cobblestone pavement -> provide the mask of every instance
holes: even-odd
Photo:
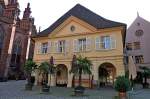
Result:
[[[113,91],[108,91],[103,89],[95,90],[91,90],[87,89],[85,93],[85,96],[83,97],[76,97],[72,96],[73,92],[73,89],[71,88],[65,88],[51,87],[51,94],[41,94],[40,89],[41,88],[35,87],[34,87],[32,91],[25,91],[24,87],[26,82],[27,81],[9,81],[7,82],[0,82],[0,99],[108,99],[112,99],[112,98],[115,94],[116,93],[112,88],[111,90]],[[106,98],[104,98],[103,94],[107,95],[104,97]]]
[[[0,82],[0,99],[114,99],[113,97],[117,95],[117,92],[113,91],[115,90],[110,88],[108,90],[107,88],[91,90],[87,89],[84,97],[76,97],[72,96],[73,92],[73,89],[71,88],[65,88],[51,87],[51,93],[45,94],[41,93],[39,87],[34,87],[32,91],[25,91],[24,87],[26,82],[27,81],[10,81],[6,82]],[[129,98],[127,99],[150,99],[150,89],[146,89],[146,90],[141,89],[139,90],[127,92],[129,93]]]

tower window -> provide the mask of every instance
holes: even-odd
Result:
[[[136,29],[135,35],[138,37],[143,35],[144,33],[145,32],[141,29],[137,30]]]
[[[141,48],[140,46],[140,42],[134,42],[134,49],[137,50]]]
[[[138,55],[140,56],[135,56],[135,62],[138,63],[144,63],[144,59],[143,55]]]
[[[132,43],[127,43],[126,48],[128,50],[132,50]]]

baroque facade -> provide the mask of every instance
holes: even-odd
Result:
[[[0,80],[2,81],[7,78],[15,76],[23,75],[23,71],[22,66],[28,58],[32,58],[33,54],[34,44],[33,40],[30,39],[31,35],[36,33],[36,29],[34,24],[34,20],[30,15],[31,13],[30,6],[29,2],[23,14],[23,18],[21,20],[19,17],[20,10],[19,8],[19,4],[17,0],[0,0]]]
[[[108,71],[109,75],[107,78],[107,84],[113,84],[116,77],[120,75],[124,75],[125,73],[125,69],[123,59],[123,50],[125,42],[126,26],[126,24],[121,23],[112,21],[104,18],[98,15],[86,8],[79,4],[78,4],[70,10],[49,27],[45,30],[39,33],[35,36],[33,38],[35,42],[35,44],[34,55],[33,60],[39,64],[45,61],[49,62],[50,61],[50,57],[53,56],[54,62],[54,63],[58,69],[58,71],[56,71],[56,74],[52,75],[52,80],[47,82],[52,85],[50,86],[64,86],[71,87],[77,85],[78,80],[78,76],[73,77],[73,75],[69,73],[69,72],[71,68],[71,62],[74,55],[79,56],[86,57],[90,60],[92,61],[92,75],[85,75],[85,73],[82,77],[82,85],[86,87],[91,87],[94,85],[99,85],[100,79],[101,81],[100,75],[101,75],[100,71],[101,67],[105,68]],[[37,71],[36,78],[37,83],[39,83],[41,78]]]

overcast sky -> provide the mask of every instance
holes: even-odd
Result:
[[[37,30],[39,26],[41,26],[41,30],[45,29],[51,25],[53,23],[60,17],[69,10],[73,7],[78,3],[79,3],[84,6],[101,16],[114,21],[122,22],[127,24],[128,26],[129,27],[136,17],[137,15],[137,11],[138,11],[140,16],[149,21],[150,21],[150,5],[149,0],[18,0],[20,4],[21,11],[23,12],[28,2],[32,3],[31,4],[32,15],[35,19],[35,23],[37,26]]]

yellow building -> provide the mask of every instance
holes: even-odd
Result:
[[[73,74],[70,74],[69,72],[71,68],[71,63],[73,56],[73,55],[85,57],[92,61],[92,75],[83,75],[82,78],[82,82],[83,86],[90,87],[93,85],[99,85],[101,80],[100,75],[100,67],[104,68],[108,71],[109,75],[107,78],[107,84],[113,84],[114,81],[117,76],[126,74],[125,73],[125,71],[123,59],[123,51],[125,36],[126,26],[125,24],[112,21],[106,19],[94,13],[88,9],[84,7],[79,4],[78,4],[70,10],[60,18],[53,24],[45,30],[41,32],[32,38],[35,40],[34,61],[38,63],[39,64],[44,61],[48,61],[49,62],[51,56],[53,56],[54,60],[54,64],[59,68],[59,72],[58,70],[55,75],[52,76],[51,84],[50,82],[48,83],[52,86],[63,86],[72,87],[72,86],[77,84],[78,80],[77,81],[78,77],[73,78]],[[41,77],[37,75],[36,79],[39,80],[40,78]]]

